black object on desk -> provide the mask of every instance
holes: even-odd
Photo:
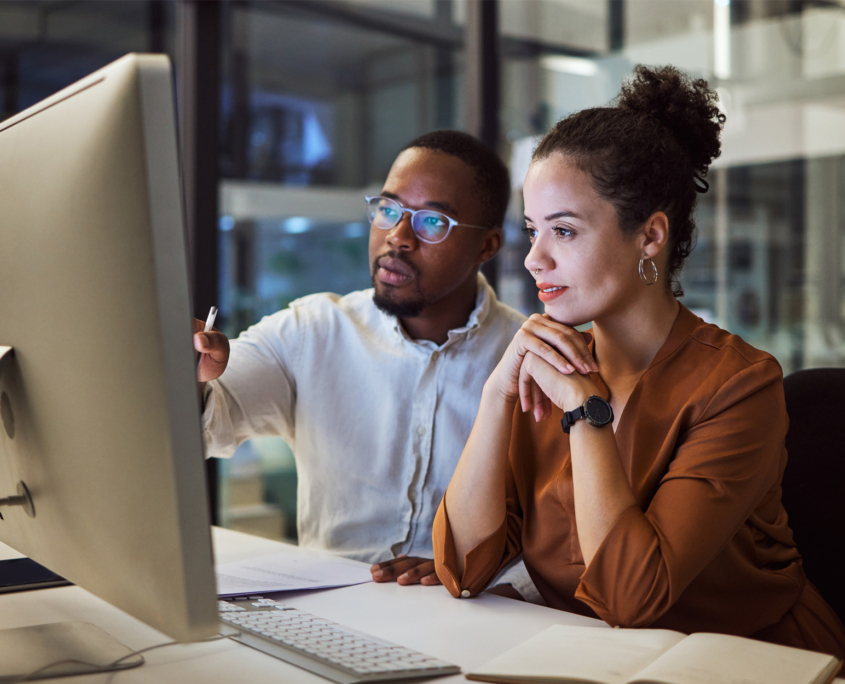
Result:
[[[72,583],[29,558],[19,558],[0,561],[0,594],[35,589],[71,585]]]

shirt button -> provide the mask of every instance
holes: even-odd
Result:
[[[426,428],[422,426],[419,426],[417,429],[417,433],[421,436],[425,434],[426,432]]]
[[[431,359],[432,361],[436,361],[437,360],[439,356],[439,352],[438,351],[434,351],[431,355]]]
[[[412,490],[413,491],[410,491],[408,495],[410,500],[413,501],[416,499],[416,492]]]
[[[461,593],[461,597],[464,598],[468,598],[471,596],[470,591],[465,589]]]

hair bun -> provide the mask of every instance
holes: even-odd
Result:
[[[720,135],[726,118],[717,106],[718,96],[703,79],[693,79],[672,66],[650,68],[639,64],[634,71],[634,77],[623,85],[617,101],[618,108],[650,116],[658,120],[666,127],[689,156],[693,170],[701,176],[705,175],[710,164],[720,153]]]

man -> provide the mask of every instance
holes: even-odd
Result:
[[[510,192],[508,170],[491,150],[465,133],[439,130],[415,139],[397,157],[379,196],[366,199],[371,223],[369,247],[373,289],[344,295],[320,294],[305,297],[258,323],[232,342],[230,357],[227,339],[219,332],[195,334],[195,347],[203,353],[198,373],[204,399],[203,423],[209,456],[231,456],[240,442],[257,435],[281,435],[294,450],[298,473],[298,533],[301,546],[322,548],[372,563],[375,581],[435,584],[431,535],[432,521],[472,427],[484,383],[525,317],[499,302],[478,268],[501,249],[503,221]],[[523,592],[532,590],[524,574],[508,581]]]

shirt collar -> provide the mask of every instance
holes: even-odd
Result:
[[[496,302],[495,292],[484,276],[480,271],[477,275],[477,287],[476,304],[464,326],[450,330],[447,341],[443,346],[450,344],[455,338],[467,335],[481,326],[487,321]],[[377,308],[381,319],[386,328],[396,337],[397,341],[407,340],[413,344],[436,347],[435,343],[425,340],[413,340],[409,337],[397,318]]]
[[[471,313],[465,326],[451,330],[449,335],[466,333],[479,327],[486,321],[490,314],[491,309],[496,300],[495,292],[488,282],[483,274],[479,272],[477,275],[477,290],[476,303],[475,307]]]

